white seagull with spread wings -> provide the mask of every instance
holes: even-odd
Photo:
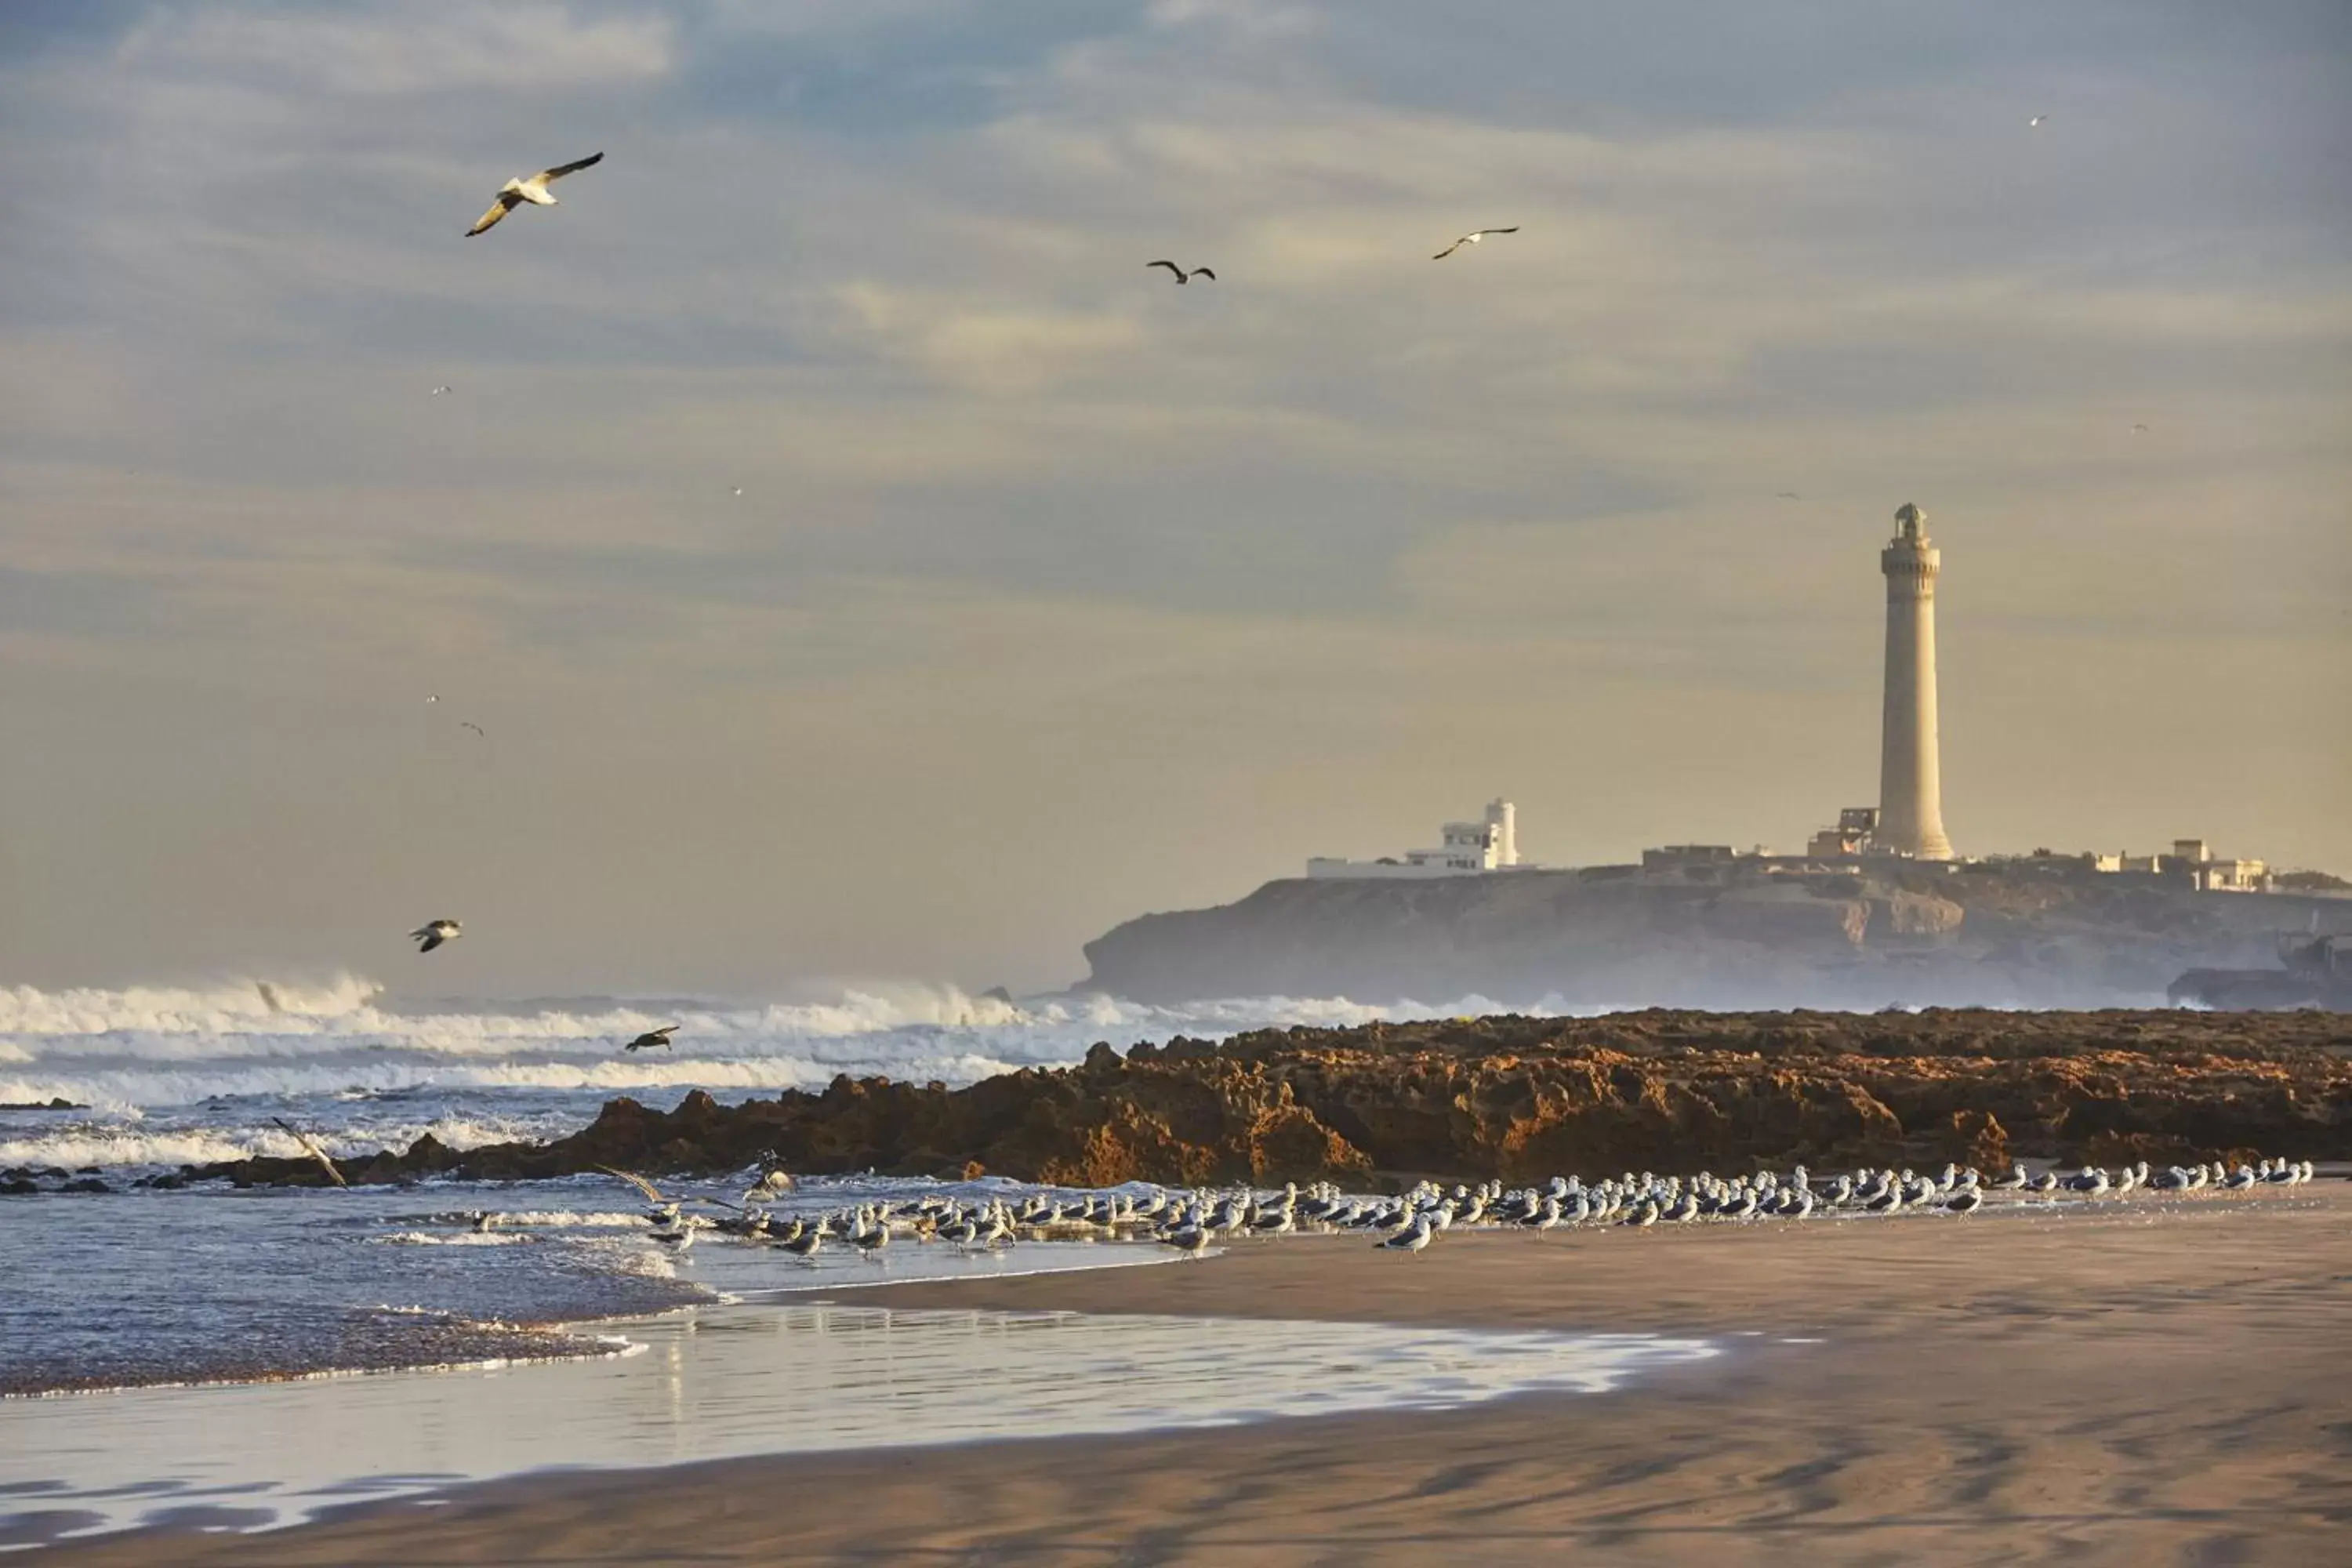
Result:
[[[1487,228],[1467,234],[1460,237],[1434,256],[1433,259],[1444,259],[1465,245],[1477,245],[1486,235],[1502,234],[1513,234],[1518,232],[1517,225],[1506,227]]]
[[[467,237],[477,236],[493,226],[519,205],[560,205],[547,188],[556,179],[598,163],[604,155],[600,152],[586,158],[546,169],[528,177],[510,180],[499,193],[494,204],[467,233]]]

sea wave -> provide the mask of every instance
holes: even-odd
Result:
[[[1346,1026],[1381,1020],[1495,1010],[1490,1000],[1471,995],[1443,1005],[1367,1005],[1346,998],[1240,997],[1156,1007],[1099,994],[1062,994],[1024,1005],[950,985],[908,983],[850,989],[830,1003],[667,1003],[658,1006],[607,998],[515,1007],[404,1010],[383,1005],[382,985],[368,978],[340,976],[316,984],[246,978],[197,988],[143,987],[46,992],[27,986],[0,987],[0,1047],[35,1039],[41,1060],[79,1054],[212,1061],[229,1056],[299,1057],[329,1044],[393,1044],[408,1050],[456,1056],[499,1056],[588,1041],[622,1041],[666,1023],[682,1024],[681,1035],[742,1051],[889,1034],[957,1033],[988,1037],[1066,1036],[1091,1031],[1171,1033],[1193,1028],[1217,1034],[1265,1026]]]
[[[373,981],[341,973],[320,984],[236,978],[201,987],[139,986],[121,989],[83,988],[47,991],[28,986],[0,986],[0,1034],[99,1034],[122,1030],[145,1030],[175,1034],[231,1032],[270,1020],[326,1020],[371,1010],[383,988]]]
[[[615,1000],[401,1012],[384,1007],[374,982],[346,976],[307,986],[251,980],[193,989],[42,992],[23,986],[0,992],[0,1101],[42,1102],[58,1097],[118,1114],[248,1097],[348,1102],[430,1092],[562,1091],[614,1095],[692,1088],[743,1093],[819,1087],[839,1074],[961,1084],[1020,1068],[1076,1062],[1093,1042],[1223,1037],[1258,1026],[1336,1026],[1492,1010],[1486,999],[1469,996],[1441,1006],[1369,1006],[1343,998],[1235,998],[1164,1008],[1096,995],[1056,996],[1024,1005],[942,985],[881,985],[848,991],[833,1003],[739,1005],[693,1003],[660,1007]],[[675,1047],[627,1055],[617,1048],[647,1028],[679,1024]]]
[[[257,1155],[297,1159],[309,1152],[302,1142],[278,1126],[213,1126],[168,1130],[114,1126],[80,1121],[0,1139],[0,1168],[24,1166],[61,1168],[172,1166],[234,1162]],[[317,1140],[330,1153],[339,1157],[366,1155],[384,1147],[404,1147],[428,1132],[446,1146],[459,1151],[530,1136],[537,1129],[499,1119],[445,1117],[427,1122],[380,1123],[341,1131],[321,1131]]]
[[[341,975],[307,982],[243,979],[205,985],[66,990],[0,987],[0,1101],[43,1105],[60,1098],[81,1110],[0,1112],[0,1167],[154,1168],[305,1155],[307,1145],[279,1123],[292,1122],[339,1159],[408,1145],[425,1133],[453,1150],[560,1136],[584,1125],[604,1100],[625,1095],[665,1105],[691,1089],[730,1099],[820,1089],[839,1075],[962,1085],[1014,1069],[1076,1063],[1097,1040],[1125,1046],[1185,1036],[1213,1040],[1257,1027],[1328,1026],[1492,1011],[1486,999],[1468,996],[1442,1005],[1371,1006],[1337,998],[1233,998],[1162,1008],[1093,994],[1063,994],[1016,1003],[942,984],[874,982],[819,1002],[726,1002],[591,997],[531,1002],[392,1005],[372,978]],[[665,1023],[680,1025],[674,1047],[627,1053],[622,1046]]]
[[[631,1036],[661,1023],[689,1019],[696,1031],[816,1038],[912,1028],[986,1028],[1025,1025],[1038,1016],[995,995],[973,996],[952,985],[891,984],[847,990],[835,1002],[794,1003],[662,1005],[658,1009],[610,997],[518,1008],[410,1011],[384,1005],[384,987],[370,978],[340,974],[321,983],[241,977],[198,987],[79,988],[51,992],[27,986],[0,987],[0,1037],[115,1037],[112,1045],[180,1055],[213,1055],[247,1039],[263,1054],[280,1054],[299,1040],[319,1037],[395,1037],[415,1047],[452,1052],[503,1052],[524,1043]],[[1125,1004],[1055,1005],[1047,1020],[1116,1022]]]

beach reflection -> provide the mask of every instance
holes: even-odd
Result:
[[[1343,1323],[867,1308],[852,1305],[731,1304],[616,1327],[639,1352],[614,1359],[16,1401],[0,1408],[0,1441],[11,1472],[0,1492],[0,1546],[194,1516],[231,1530],[289,1523],[356,1498],[426,1493],[451,1484],[551,1468],[650,1466],[716,1458],[1221,1425],[1380,1409],[1454,1408],[1524,1392],[1601,1393],[1644,1372],[1716,1354],[1707,1341],[1643,1336],[1485,1331]]]

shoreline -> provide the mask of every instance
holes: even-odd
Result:
[[[634,1322],[664,1313],[566,1321],[545,1326],[505,1325],[502,1331],[514,1337],[537,1336],[582,1347],[528,1353],[518,1347],[513,1354],[486,1354],[452,1360],[354,1366],[330,1366],[256,1372],[248,1374],[137,1382],[47,1384],[37,1387],[0,1387],[0,1407],[14,1402],[40,1402],[142,1394],[273,1386],[410,1374],[429,1375],[503,1370],[514,1366],[612,1359],[639,1353],[640,1346],[580,1331],[594,1324]],[[502,1331],[468,1326],[468,1331],[490,1336]],[[700,1302],[669,1309],[668,1313],[690,1311]]]
[[[856,1292],[859,1306],[1183,1317],[1213,1327],[1236,1321],[1674,1332],[1725,1338],[1732,1352],[1596,1395],[1519,1395],[1468,1409],[1286,1419],[1213,1429],[742,1459],[651,1470],[529,1475],[454,1489],[427,1509],[381,1502],[261,1536],[146,1531],[56,1548],[39,1560],[97,1565],[156,1560],[264,1564],[650,1562],[1393,1563],[1536,1561],[1556,1543],[1581,1541],[1629,1563],[2150,1561],[2314,1562],[2352,1550],[2352,1379],[2339,1339],[2352,1300],[2352,1183],[2326,1179],[2300,1191],[2200,1206],[1714,1233],[1640,1233],[1601,1246],[1512,1234],[1454,1237],[1420,1258],[1383,1257],[1347,1237],[1238,1243],[1227,1257],[1160,1268],[883,1287]]]

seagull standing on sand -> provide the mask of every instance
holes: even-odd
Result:
[[[1435,255],[1432,259],[1444,259],[1465,245],[1475,246],[1480,243],[1486,236],[1499,234],[1514,234],[1519,231],[1517,225],[1509,226],[1481,229],[1461,237]]]
[[[870,1220],[864,1217],[865,1211],[861,1211],[860,1218],[849,1237],[851,1243],[868,1261],[879,1261],[878,1256],[887,1246],[891,1237],[887,1218],[877,1217]]]
[[[1199,1257],[1204,1252],[1211,1239],[1209,1233],[1197,1224],[1171,1231],[1158,1238],[1163,1245],[1172,1247],[1181,1255],[1188,1257]]]
[[[1425,1215],[1417,1219],[1407,1228],[1374,1245],[1381,1248],[1416,1253],[1425,1249],[1430,1244],[1433,1235],[1432,1222]]]
[[[1215,280],[1217,276],[1210,268],[1203,266],[1188,270],[1171,260],[1160,259],[1147,263],[1147,269],[1153,268],[1164,268],[1170,270],[1178,285],[1183,285],[1195,276]]]
[[[452,919],[437,919],[409,933],[411,939],[419,942],[419,953],[431,952],[439,946],[455,940],[462,934],[461,922]]]
[[[560,205],[547,188],[556,180],[600,163],[604,155],[601,151],[586,158],[546,169],[526,178],[512,179],[502,187],[492,205],[466,234],[468,237],[480,234],[498,224],[509,212],[523,203],[544,206]]]

